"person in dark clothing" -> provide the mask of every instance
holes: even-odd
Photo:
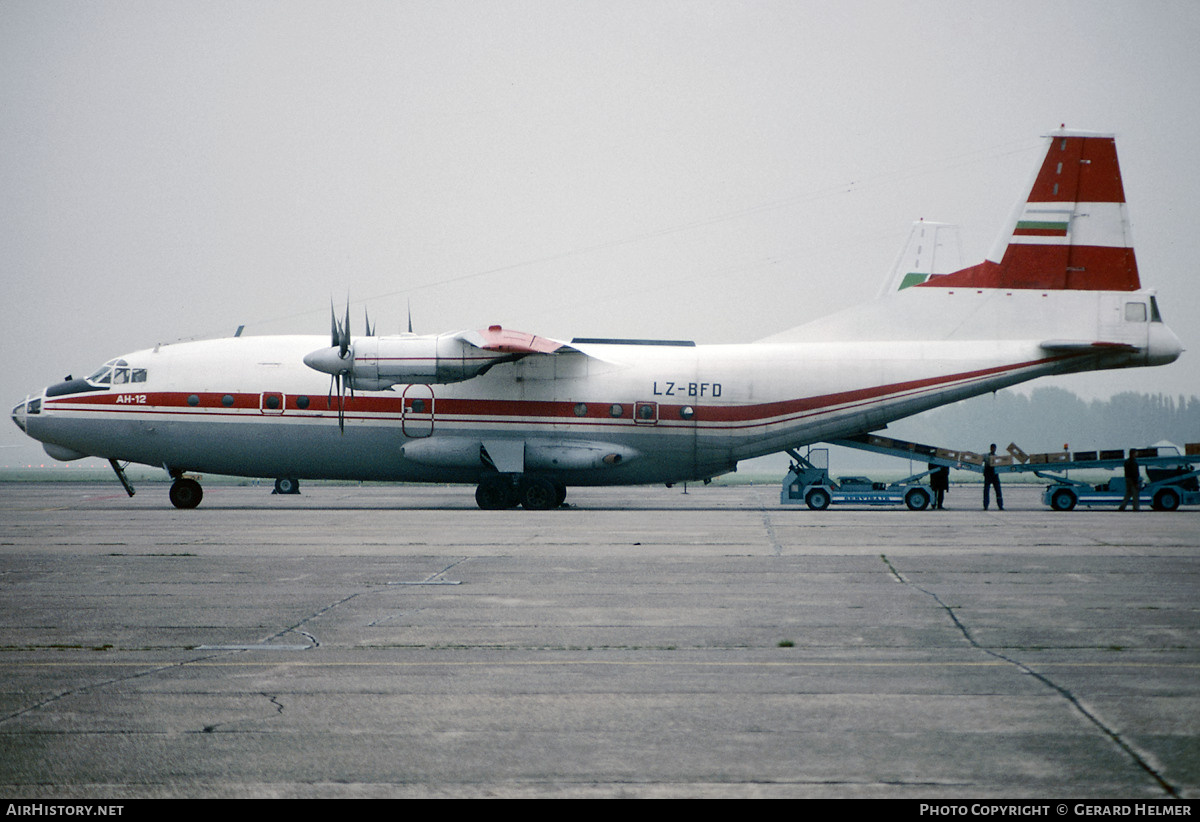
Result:
[[[988,510],[990,501],[989,496],[990,489],[994,486],[997,506],[999,510],[1003,510],[1003,501],[1001,488],[997,473],[994,467],[997,446],[993,442],[990,446],[990,451],[984,460],[983,477],[984,481],[983,496],[983,509]]]
[[[933,509],[940,510],[944,508],[944,496],[948,489],[949,468],[944,466],[938,467],[930,464],[931,473],[930,476],[930,488],[934,495],[934,502]]]
[[[1140,471],[1138,463],[1131,450],[1129,457],[1124,462],[1125,493],[1118,511],[1126,511],[1126,506],[1132,499],[1133,511],[1139,511],[1140,501]]]

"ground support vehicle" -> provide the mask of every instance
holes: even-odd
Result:
[[[1180,465],[1177,454],[1169,463],[1170,467],[1157,470],[1151,466],[1164,464],[1161,458],[1139,458],[1139,464],[1146,469],[1152,481],[1142,484],[1139,493],[1139,505],[1158,511],[1174,511],[1181,505],[1200,505],[1200,490],[1196,487],[1200,470],[1192,470],[1192,465]],[[1124,476],[1118,476],[1105,483],[1094,485],[1043,471],[1034,471],[1036,475],[1054,481],[1043,492],[1043,502],[1054,510],[1069,511],[1080,505],[1088,507],[1118,507],[1125,497],[1126,485]],[[1105,467],[1078,462],[1075,467]],[[1154,479],[1160,471],[1166,476]],[[1108,467],[1121,468],[1120,464]]]
[[[780,500],[784,504],[806,503],[811,510],[823,510],[832,505],[859,505],[886,506],[904,504],[911,510],[924,510],[933,501],[933,494],[929,487],[919,482],[931,472],[926,471],[892,483],[874,482],[865,477],[839,477],[835,482],[828,473],[828,448],[812,448],[806,458],[793,450],[787,451],[794,461],[783,483]]]
[[[1011,443],[1006,454],[994,458],[993,466],[998,473],[1031,473],[1050,482],[1043,493],[1043,502],[1054,510],[1069,511],[1080,505],[1091,507],[1119,506],[1125,495],[1124,476],[1116,476],[1107,482],[1096,485],[1067,476],[1071,469],[1093,469],[1122,470],[1127,454],[1124,449],[1070,452],[1066,451],[1029,455]],[[1183,455],[1174,447],[1163,446],[1130,449],[1148,481],[1141,484],[1138,503],[1159,511],[1173,511],[1181,505],[1200,505],[1200,472],[1194,463],[1200,462],[1200,444],[1188,444]],[[908,442],[875,435],[862,435],[854,438],[832,440],[831,444],[983,473],[984,455]]]

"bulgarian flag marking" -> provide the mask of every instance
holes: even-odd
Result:
[[[1014,236],[1029,236],[1066,237],[1068,233],[1069,222],[1053,220],[1019,220],[1014,231]]]

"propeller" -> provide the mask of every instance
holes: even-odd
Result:
[[[331,340],[330,349],[313,352],[304,358],[305,363],[315,369],[331,374],[331,381],[327,401],[327,407],[333,407],[333,396],[336,385],[339,432],[344,433],[345,405],[345,394],[348,387],[352,399],[354,394],[350,376],[353,365],[353,354],[351,347],[349,301],[347,301],[346,312],[344,321],[339,321],[331,300]]]
[[[351,336],[349,300],[348,298],[344,318],[339,321],[332,300],[330,307],[330,346],[310,353],[303,358],[304,363],[313,369],[332,375],[327,400],[327,408],[333,409],[335,389],[337,394],[338,429],[344,434],[347,389],[352,400],[354,396],[354,385],[352,377],[354,368],[354,354]],[[376,327],[370,322],[368,313],[364,307],[364,317],[367,336],[375,336]]]

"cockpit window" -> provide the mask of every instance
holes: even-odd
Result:
[[[1153,295],[1150,298],[1151,322],[1163,322],[1162,318],[1160,314],[1156,299]]]
[[[110,384],[117,385],[146,382],[147,378],[147,370],[143,368],[131,368],[124,359],[115,359],[106,363],[86,378],[88,382],[106,385]]]

